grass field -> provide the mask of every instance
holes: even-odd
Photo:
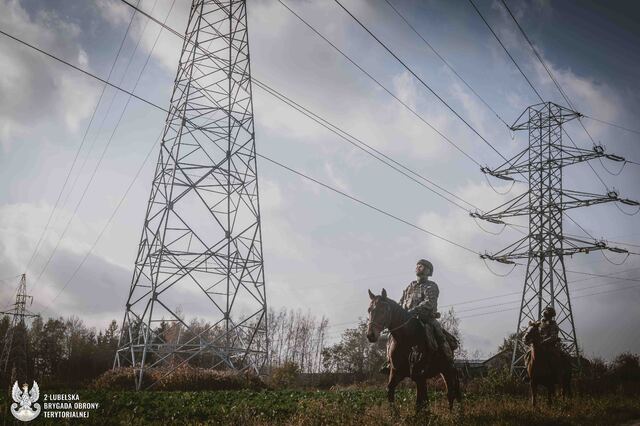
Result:
[[[436,393],[431,396],[430,414],[413,415],[415,393],[410,390],[399,390],[397,397],[398,415],[392,415],[382,389],[366,390],[359,389],[335,391],[268,391],[132,392],[82,391],[80,397],[82,402],[99,402],[100,408],[91,412],[90,419],[69,421],[38,419],[37,424],[122,424],[132,425],[161,424],[230,424],[255,425],[276,424],[299,425],[365,425],[426,424],[441,425],[604,425],[629,424],[640,418],[640,399],[632,397],[577,397],[570,401],[548,406],[544,402],[534,411],[524,397],[467,397],[463,409],[455,408],[453,413],[449,413],[444,396]],[[0,401],[0,411],[11,424],[12,417],[8,411],[8,395],[3,395]]]

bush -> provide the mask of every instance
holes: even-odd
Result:
[[[282,366],[272,369],[269,379],[269,383],[276,388],[290,388],[295,386],[298,384],[298,380],[300,373],[299,366],[295,363],[290,361],[286,361]]]
[[[162,391],[175,391],[182,390],[186,391],[209,390],[240,390],[244,389],[259,390],[267,388],[264,382],[255,375],[230,371],[222,371],[207,369],[187,367],[180,367],[169,374],[168,370],[160,369],[147,370],[143,377],[141,389],[147,389],[152,383],[156,383],[149,390]],[[134,368],[122,368],[108,371],[93,381],[92,388],[104,390],[134,390]]]
[[[489,370],[488,376],[472,379],[466,386],[465,392],[468,396],[470,394],[481,395],[526,395],[528,391],[528,386],[527,384],[511,375],[509,369],[500,369],[496,370]]]

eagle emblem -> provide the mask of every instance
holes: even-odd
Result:
[[[11,412],[16,419],[23,421],[30,421],[36,418],[40,413],[41,409],[40,404],[36,403],[39,398],[39,385],[34,381],[30,391],[27,384],[23,384],[22,391],[18,385],[17,380],[12,387],[12,398],[16,402],[11,405]]]

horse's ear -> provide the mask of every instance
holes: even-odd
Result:
[[[374,300],[375,299],[375,295],[369,290],[368,289],[368,293],[371,300]]]
[[[387,293],[385,289],[383,287],[382,292],[381,294],[383,299],[386,299],[387,297]]]

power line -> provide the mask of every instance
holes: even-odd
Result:
[[[516,303],[519,304],[521,299],[512,300],[507,302],[503,302],[494,304],[479,306],[462,310],[455,311],[458,313],[461,313],[474,311],[493,307],[500,306],[508,305]],[[590,286],[586,287],[579,287],[573,289],[573,293],[580,292],[596,288],[600,288],[618,284],[620,283],[616,281],[612,281],[614,282],[609,282]],[[637,285],[631,285],[633,286],[637,287]],[[626,286],[621,288],[627,288]],[[460,304],[456,304],[456,306]]]
[[[131,96],[140,101],[148,105],[165,112],[169,111],[153,102],[141,97],[102,78],[73,64],[41,49],[6,32],[0,29],[0,34],[5,36],[48,57],[52,59],[76,70],[109,86]]]
[[[73,280],[86,261],[91,255],[107,229],[113,220],[143,169],[154,150],[161,136],[152,144],[152,145],[138,169],[136,173],[117,203],[115,208],[112,212],[107,221],[92,244],[90,248],[65,283],[44,309],[44,311],[49,310],[51,306],[65,290]]]
[[[469,0],[469,2],[478,15],[485,24],[491,33],[531,88],[537,96],[541,102],[545,102],[541,95],[519,65],[515,59],[508,50],[500,38],[488,22],[472,0]],[[595,239],[591,234],[568,214],[564,211],[564,215],[583,231],[587,235],[593,239]],[[597,172],[593,166],[587,161],[587,164],[607,191],[609,191],[608,186]],[[530,42],[531,47],[534,51],[554,82],[557,83],[550,71],[531,43]],[[564,128],[562,130],[576,148],[578,147],[574,140]],[[568,98],[564,98],[574,110],[575,110]],[[561,88],[557,85],[562,95],[565,96]],[[591,136],[583,125],[582,126],[592,140]],[[524,32],[522,31],[528,41],[530,41]],[[512,14],[513,19],[515,19]],[[521,28],[517,22],[516,23]],[[581,124],[583,123],[579,120]]]
[[[100,156],[92,172],[88,182],[78,200],[71,216],[67,222],[63,231],[59,237],[55,247],[43,267],[34,284],[33,287],[34,290],[54,256],[71,224],[91,185],[103,160],[116,132],[119,127],[129,105],[131,97],[128,97],[124,107],[109,138],[106,143]],[[162,30],[161,28],[141,70],[135,82],[132,92],[135,91],[148,64],[154,49],[159,39]],[[175,4],[175,0],[173,1],[165,20],[169,17]],[[139,37],[142,38],[143,34]]]
[[[619,245],[625,245],[633,247],[637,247],[640,248],[640,244],[636,243],[631,243],[611,240],[607,239],[607,242]],[[528,226],[511,223],[506,224],[515,228],[528,228]],[[575,234],[567,233],[563,233],[564,236],[576,237],[580,237],[579,235]],[[583,228],[583,232],[588,235],[592,238],[595,239],[589,232],[584,229]],[[577,222],[573,222],[577,225],[580,226]],[[572,220],[571,218],[568,219]]]
[[[511,292],[492,296],[444,305],[440,305],[440,308],[452,307],[483,301],[501,298],[518,294],[522,292]],[[520,299],[507,302],[503,302],[460,310],[454,311],[457,313],[471,312],[476,310],[508,305],[514,303],[520,303]],[[586,295],[579,295],[572,298],[580,298],[598,294],[611,293],[632,288],[640,287],[639,285],[632,285],[602,292],[593,293]],[[511,308],[459,317],[456,318],[460,319],[502,312],[511,311],[519,308],[518,307]],[[574,291],[583,291],[591,289],[604,287],[616,284],[616,282],[609,282],[591,286],[574,289]],[[358,323],[358,321],[351,321],[332,325],[331,327]],[[573,283],[583,281],[581,280],[574,280],[567,283]],[[611,277],[607,275],[600,275],[600,277]]]
[[[617,289],[598,292],[575,296],[571,299],[578,299],[600,295],[614,293],[622,291],[630,290],[639,288],[640,286],[636,285],[629,286]],[[476,314],[469,315],[460,317],[457,319],[464,319],[481,316],[489,315],[504,312],[511,311],[519,309],[519,307],[510,308],[506,309],[492,311]]]
[[[339,0],[333,0],[355,21],[379,44],[392,56],[419,82],[442,103],[475,134],[497,154],[506,161],[509,161],[498,150],[453,108],[419,76],[383,42],[343,5],[341,4]]]
[[[330,186],[316,179],[265,156],[260,154],[255,154],[259,157],[264,159],[297,175],[313,182],[323,187],[341,195],[355,202],[378,212],[388,217],[405,224],[411,227],[448,243],[469,252],[475,254],[479,254],[478,252],[444,237],[419,226],[399,217],[385,211],[340,190]]]
[[[482,166],[478,161],[460,147],[449,138],[436,128],[414,109],[401,99],[348,55],[314,27],[300,15],[281,0],[278,0],[281,5],[285,8],[319,37],[323,40],[359,70],[398,102],[432,130],[438,134],[442,138],[470,160],[480,167]],[[125,0],[120,0],[128,4],[130,4]]]
[[[346,141],[411,180],[468,213],[469,209],[448,198],[396,167],[396,165],[434,186],[442,191],[476,209],[479,208],[444,188],[423,175],[418,173],[383,153],[377,149],[318,115],[312,112],[286,96],[254,78],[253,80],[256,85],[263,90],[288,105]],[[375,153],[379,155],[384,158],[378,157]],[[366,149],[359,145],[363,145]]]
[[[515,60],[511,54],[502,42],[491,26],[476,6],[473,0],[469,0],[469,2],[474,9],[490,31],[516,67],[517,69],[541,101],[543,101],[543,98],[523,71]]]
[[[504,0],[501,0],[503,5],[528,43],[535,55],[542,65],[550,77],[552,81],[562,96],[570,107],[575,110],[574,106],[568,98],[566,94],[557,81],[546,64],[543,60],[541,56],[529,38],[524,31]]]
[[[424,43],[445,65],[454,75],[460,79],[463,83],[500,121],[508,128],[510,127],[503,118],[485,101],[483,97],[474,90],[469,84],[453,67],[417,30],[408,20],[389,0],[384,0],[407,25]]]
[[[96,132],[93,142],[89,148],[88,153],[84,160],[79,172],[63,204],[65,207],[79,180],[80,176],[86,165],[90,157],[91,152],[97,140],[112,109],[116,99],[118,96],[118,92],[115,92],[104,114]],[[143,28],[131,55],[121,76],[117,84],[122,87],[125,79],[129,71],[130,67],[142,41],[143,37],[146,32],[148,26],[148,22],[146,22]],[[119,125],[119,120],[112,132],[110,139],[111,139]],[[152,9],[155,10],[159,0],[155,0]],[[133,13],[137,13],[135,9]]]
[[[476,254],[480,253],[463,245],[437,234],[383,210],[371,204],[366,202],[307,175],[299,171],[289,167],[264,155],[257,154],[257,156],[291,172],[297,175],[313,182],[345,197],[357,203],[376,211],[377,212],[411,227],[448,243],[471,253]],[[0,30],[0,33],[55,60],[64,64],[102,82],[139,100],[161,111],[168,113],[168,110],[156,104],[130,92],[112,83],[108,82],[93,74],[63,60],[49,53]]]
[[[610,122],[592,117],[588,115],[583,115],[583,117],[590,119],[594,121],[614,127],[623,130],[633,133],[638,134],[640,134],[640,131],[628,128],[615,123]]]
[[[25,268],[25,272],[28,269],[35,257],[38,251],[51,222],[73,170],[75,166],[80,153],[84,145],[90,128],[96,115],[97,111],[102,100],[107,86],[105,84],[102,89],[98,100],[94,108],[88,124],[82,137],[81,142],[76,151],[71,166],[68,171],[53,208],[50,213],[44,228],[29,259]],[[106,79],[109,80],[111,76],[121,52],[134,19],[136,11],[134,10],[119,47]]]
[[[552,81],[569,106],[575,111],[576,109],[574,105],[553,74],[532,42],[515,16],[511,11],[504,0],[501,1],[503,5],[525,39],[537,58],[544,68]],[[594,145],[596,145],[595,141],[582,122],[581,118],[578,116],[578,121]]]
[[[273,88],[253,77],[253,82],[268,93],[334,133],[349,143],[350,143],[417,183],[465,211],[469,213],[469,210],[439,193],[417,181],[413,178],[364,149],[345,137],[345,135],[363,145],[412,174],[426,181],[455,198],[476,209],[477,210],[482,210],[472,204],[425,177],[402,164],[359,139],[305,107]],[[416,112],[376,79],[356,62],[329,40],[297,13],[286,4],[279,0],[280,4],[284,7],[316,34],[350,62],[358,69],[404,106],[421,120],[449,142],[458,148],[454,143],[436,129]],[[183,36],[175,30],[163,23],[159,21],[151,15],[136,7],[126,0],[120,0],[124,3],[155,22],[179,38],[184,40]],[[475,159],[469,157],[475,164],[480,165]],[[468,156],[464,151],[460,151],[464,154]]]
[[[253,82],[264,91],[301,113],[332,132],[347,142],[357,147],[386,165],[463,210],[469,212],[467,208],[451,200],[429,187],[418,181],[393,165],[397,166],[432,185],[456,199],[478,210],[478,207],[444,188],[426,177],[394,159],[317,114],[265,83],[253,77]],[[362,72],[417,117],[476,164],[481,165],[475,159],[459,148],[456,144],[435,128],[414,110],[398,97],[334,44],[287,5],[280,0],[280,4],[284,7]],[[134,6],[126,0],[120,0],[124,3],[155,22],[184,41],[184,36],[139,8]],[[384,159],[378,157],[367,149],[383,157]],[[357,144],[365,145],[366,150]],[[385,159],[393,163],[389,164]]]
[[[410,179],[467,212],[470,211],[466,208],[430,188],[373,154],[354,143],[354,140],[365,147],[388,160],[413,175],[418,177],[458,200],[478,210],[481,210],[476,206],[444,188],[423,175],[413,170],[370,145],[343,129],[308,109],[272,87],[254,77],[253,81],[260,88],[301,113],[363,151]],[[284,7],[333,48],[390,95],[446,140],[460,150],[463,154],[468,155],[443,134],[436,129],[413,109],[398,97],[345,53],[286,4],[280,0],[280,4]],[[160,22],[139,8],[134,9],[160,25],[179,38],[184,39],[177,31]],[[134,7],[127,0],[121,0],[124,4]],[[469,156],[475,164],[480,165],[476,160]]]
[[[0,282],[5,282],[16,279],[17,278],[21,277],[22,274],[18,274],[20,275],[11,276],[3,278],[0,278]]]
[[[514,15],[508,7],[505,0],[501,0],[504,7],[513,20],[537,58],[564,99],[572,110],[576,111],[576,108],[558,82],[526,33]],[[582,121],[579,115],[577,119],[583,129],[595,147],[597,145],[595,141],[582,122]],[[608,192],[608,186],[593,167],[590,163],[586,162],[605,188]],[[577,145],[573,140],[566,130],[563,131],[569,138],[573,145],[577,147]]]
[[[571,273],[590,276],[597,277],[613,278],[618,280],[627,281],[640,282],[640,279],[634,278],[617,277],[609,275],[598,274],[586,272],[569,270],[566,270],[567,273]]]

